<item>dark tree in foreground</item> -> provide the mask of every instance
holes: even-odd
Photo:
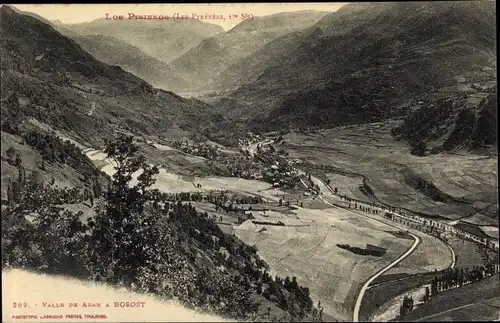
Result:
[[[147,225],[143,225],[141,216],[146,201],[145,190],[154,183],[154,177],[158,172],[158,168],[147,164],[144,156],[137,154],[139,148],[133,144],[133,137],[121,135],[116,141],[108,141],[105,152],[114,163],[116,171],[112,178],[112,182],[108,190],[104,206],[95,229],[92,234],[92,241],[95,245],[95,253],[91,257],[97,267],[101,269],[97,271],[101,277],[106,277],[106,280],[113,282],[120,278],[136,277],[138,269],[145,263],[146,251],[142,246],[143,235],[148,233],[143,232]],[[142,172],[137,178],[137,184],[133,186],[128,185],[133,178],[133,174],[142,170]]]

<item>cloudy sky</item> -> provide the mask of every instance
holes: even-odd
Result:
[[[128,16],[128,13],[156,15],[167,15],[171,16],[177,13],[190,16],[194,13],[199,15],[203,15],[207,14],[212,15],[238,15],[240,18],[242,13],[251,14],[254,16],[263,16],[283,12],[290,12],[303,10],[334,11],[338,10],[344,3],[252,3],[210,4],[31,4],[13,5],[20,10],[33,12],[49,20],[59,20],[64,23],[79,23],[105,17],[107,13],[109,16],[118,15]],[[217,24],[228,30],[242,20],[226,19],[225,21],[214,19],[203,20],[206,22]]]

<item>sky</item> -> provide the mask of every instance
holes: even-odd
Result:
[[[192,14],[203,15],[207,14],[212,15],[224,15],[225,20],[208,18],[202,21],[219,25],[226,30],[229,30],[241,21],[242,14],[250,14],[254,16],[263,16],[283,12],[290,12],[304,10],[313,10],[333,12],[339,9],[344,3],[333,2],[329,3],[236,3],[214,4],[18,4],[13,6],[20,10],[35,13],[51,21],[59,20],[63,23],[80,23],[106,17],[107,13],[109,18],[115,15],[121,15],[127,18],[129,13],[139,14],[160,15],[167,15],[171,16],[176,13],[192,17]],[[232,18],[238,15],[238,18],[229,19],[230,14]]]

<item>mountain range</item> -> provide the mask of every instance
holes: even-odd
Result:
[[[112,20],[101,18],[92,21],[83,23],[58,25],[74,34],[81,36],[95,35],[99,35],[111,37],[124,41],[138,48],[150,56],[167,63],[183,54],[206,38],[211,37],[224,32],[221,26],[193,19],[179,20],[131,20],[127,19],[121,20]]]
[[[191,85],[188,91],[211,89],[210,84],[217,78],[218,74],[223,73],[225,69],[234,64],[276,39],[287,34],[307,28],[316,23],[328,13],[320,11],[307,10],[303,11],[276,14],[244,20],[226,33],[222,33],[205,39],[198,45],[171,62],[172,67],[182,75]]]
[[[432,99],[432,95],[459,92],[460,80],[471,83],[494,79],[485,69],[495,68],[496,60],[495,3],[491,1],[357,3],[349,4],[324,17],[312,27],[275,39],[224,71],[214,83],[221,88],[231,86],[236,88],[227,93],[206,99],[231,119],[231,123],[249,125],[256,130],[271,130],[286,127],[327,126],[368,122],[405,114],[404,103],[408,100]]]
[[[33,79],[47,88],[56,89],[43,94],[50,102],[68,115],[75,110],[86,114],[92,101],[98,116],[127,128],[157,133],[174,124],[189,129],[205,128],[208,132],[227,134],[251,130],[256,132],[315,126],[323,127],[370,122],[395,117],[405,117],[422,106],[433,108],[444,98],[458,98],[460,108],[449,115],[452,121],[458,117],[458,110],[478,107],[487,94],[479,88],[496,86],[495,2],[490,1],[351,3],[334,12],[305,11],[277,14],[245,20],[226,33],[214,25],[193,21],[177,24],[167,33],[163,33],[170,21],[159,27],[159,22],[112,22],[100,19],[85,24],[65,25],[48,21],[31,13],[15,16],[23,22],[12,22],[12,13],[2,23],[2,45],[4,82],[2,96],[4,100],[19,87],[36,93],[38,87],[28,82]],[[199,97],[202,101],[182,98],[170,92],[152,88],[150,84],[178,92],[204,90],[213,90],[212,94]],[[160,56],[161,47],[179,37],[189,40],[189,44]],[[87,94],[92,99],[84,99],[81,92],[81,88],[97,88],[111,99]],[[160,33],[164,42],[146,51],[144,46]],[[409,127],[403,127],[409,135],[402,136],[411,141],[414,131]],[[450,133],[455,123],[448,121],[446,130],[441,133]],[[62,88],[72,94],[54,94]],[[72,105],[61,104],[73,97]],[[148,128],[146,120],[151,120],[153,126]],[[34,94],[19,93],[23,98]],[[90,121],[73,125],[78,128]],[[440,119],[432,122],[438,128]],[[37,32],[38,24],[45,26]],[[172,37],[173,30],[180,32]],[[96,127],[104,127],[101,121]]]
[[[175,91],[184,89],[188,87],[188,82],[184,80],[181,76],[166,63],[145,53],[140,49],[124,41],[109,36],[97,35],[87,35],[83,36],[76,36],[70,37],[74,40],[86,51],[98,60],[111,65],[117,65],[137,76],[140,77],[152,85],[159,88]]]

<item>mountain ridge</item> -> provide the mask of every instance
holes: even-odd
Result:
[[[187,86],[187,82],[180,76],[166,63],[148,55],[139,48],[128,43],[110,36],[98,35],[87,35],[85,36],[78,36],[72,37],[83,49],[102,62],[112,65],[118,65],[137,76],[141,77],[153,86],[175,91],[183,88]]]
[[[99,18],[89,22],[73,24],[63,24],[62,27],[79,36],[98,35],[108,36],[116,38],[137,47],[150,56],[167,63],[183,54],[206,38],[224,32],[223,28],[217,25],[193,19],[179,20],[175,21],[171,19],[165,20],[131,20],[127,19],[121,20],[108,20],[104,18]]]
[[[217,74],[222,73],[227,67],[252,53],[254,51],[275,39],[286,34],[308,27],[318,21],[321,17],[325,16],[328,12],[316,11],[306,11],[297,13],[282,13],[274,15],[260,17],[256,17],[241,22],[229,31],[203,40],[198,46],[192,48],[183,55],[171,62],[172,67],[184,75],[184,76],[192,85],[189,91],[193,91],[202,89],[216,78]]]
[[[199,101],[183,98],[168,91],[159,91],[142,79],[137,77],[117,66],[111,66],[97,60],[85,51],[75,41],[60,34],[52,27],[32,17],[19,14],[5,5],[1,7],[0,14],[2,69],[2,122],[18,123],[31,117],[48,124],[64,128],[78,138],[97,145],[118,128],[132,132],[148,134],[158,134],[176,124],[187,129],[197,129],[219,119],[213,108]]]
[[[495,43],[494,2],[479,2],[405,3],[349,4],[330,14],[308,29],[276,39],[246,58],[240,66],[233,66],[226,71],[226,79],[218,83],[224,85],[236,83],[237,89],[223,95],[219,100],[210,99],[212,104],[217,105],[222,101],[232,101],[239,109],[233,112],[233,120],[241,119],[252,128],[251,124],[271,130],[291,126],[320,125],[327,126],[380,120],[403,113],[397,107],[405,100],[436,92],[440,89],[451,90],[457,85],[456,76],[468,72],[472,83],[483,76],[481,68],[493,65],[495,60]],[[237,79],[244,67],[250,77]],[[223,105],[220,111],[228,111]]]

